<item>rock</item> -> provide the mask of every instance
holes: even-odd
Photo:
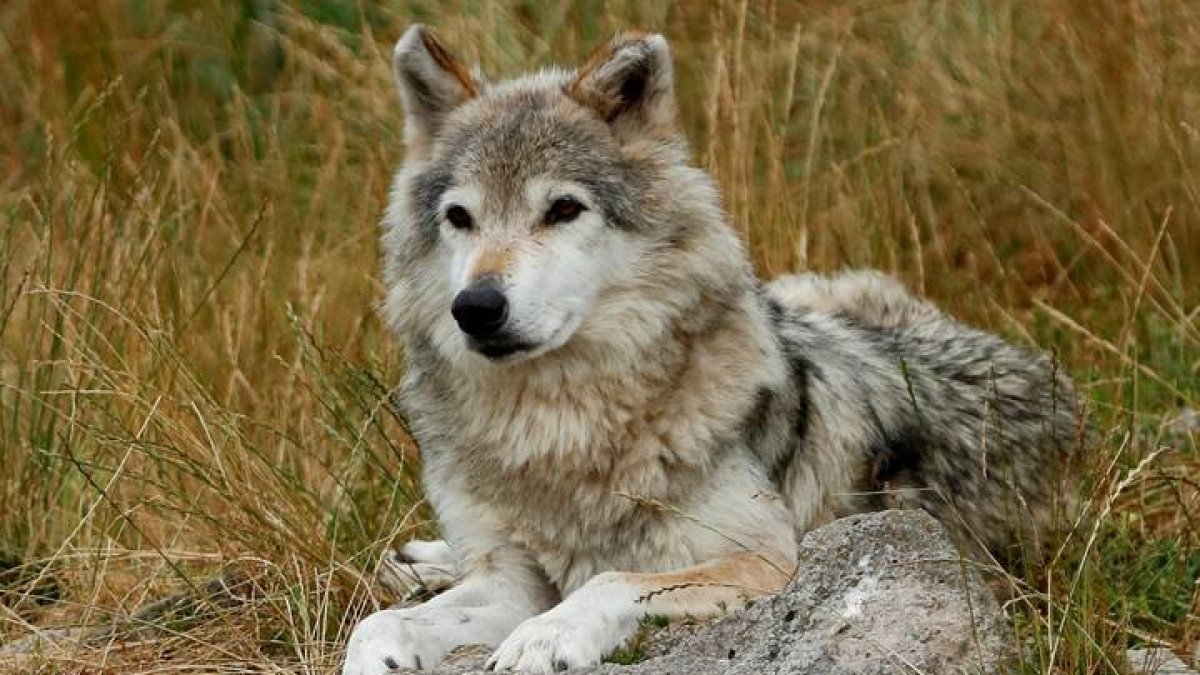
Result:
[[[1178,440],[1182,442],[1191,434],[1200,432],[1200,413],[1195,408],[1185,407],[1179,411],[1178,415],[1167,421],[1166,428],[1168,434]]]
[[[629,667],[609,664],[573,672],[609,675],[689,675],[694,673],[836,675],[876,675],[920,672],[945,674],[1006,672],[1015,651],[1010,630],[996,600],[976,570],[960,558],[943,527],[924,511],[890,511],[845,517],[806,535],[800,545],[798,577],[779,595],[758,601],[747,609],[705,624],[670,627],[650,636],[643,648],[647,658]],[[437,670],[444,674],[478,672],[484,658],[480,655]]]
[[[1169,648],[1144,648],[1140,649],[1128,649],[1127,658],[1132,668],[1132,673],[1150,675],[1197,675],[1194,671],[1181,661]]]
[[[36,629],[30,635],[12,642],[0,644],[0,658],[32,655],[54,651],[63,651],[78,644],[85,637],[86,629],[72,628],[53,628],[51,629]]]
[[[63,627],[34,627],[31,634],[9,643],[0,643],[0,673],[9,658],[35,656],[42,653],[57,652],[65,653],[83,646],[95,646],[115,640],[151,640],[166,634],[179,635],[184,626],[193,625],[221,610],[231,610],[253,598],[258,592],[259,586],[253,578],[236,569],[229,568],[189,589],[142,605],[127,618],[118,618],[98,625]]]

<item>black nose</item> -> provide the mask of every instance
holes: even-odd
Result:
[[[473,285],[457,294],[453,302],[451,311],[454,318],[463,332],[474,337],[485,337],[496,333],[506,321],[508,310],[507,299],[501,290],[491,282],[481,282]]]

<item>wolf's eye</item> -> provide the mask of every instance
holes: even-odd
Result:
[[[554,201],[546,214],[545,219],[546,223],[551,225],[565,223],[572,221],[578,217],[587,208],[573,198],[569,197],[560,197]]]
[[[466,209],[457,205],[455,205],[448,208],[445,215],[446,218],[455,229],[466,231],[473,228],[473,219]]]

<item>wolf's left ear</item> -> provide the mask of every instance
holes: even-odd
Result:
[[[406,126],[406,138],[411,152],[423,154],[427,151],[431,140],[438,133],[445,115],[463,103],[479,94],[479,82],[423,25],[412,25],[396,44],[393,55],[393,69],[407,115]]]
[[[609,44],[597,50],[577,72],[566,88],[567,94],[580,103],[595,110],[610,124],[618,138],[624,141],[640,137],[666,138],[676,133],[676,107],[672,64],[668,43],[662,35],[620,34]]]

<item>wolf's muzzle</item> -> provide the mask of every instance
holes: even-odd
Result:
[[[504,324],[508,315],[508,305],[507,298],[494,280],[486,279],[476,282],[457,294],[452,304],[451,312],[460,329],[469,336],[476,338],[483,338],[495,334]]]

